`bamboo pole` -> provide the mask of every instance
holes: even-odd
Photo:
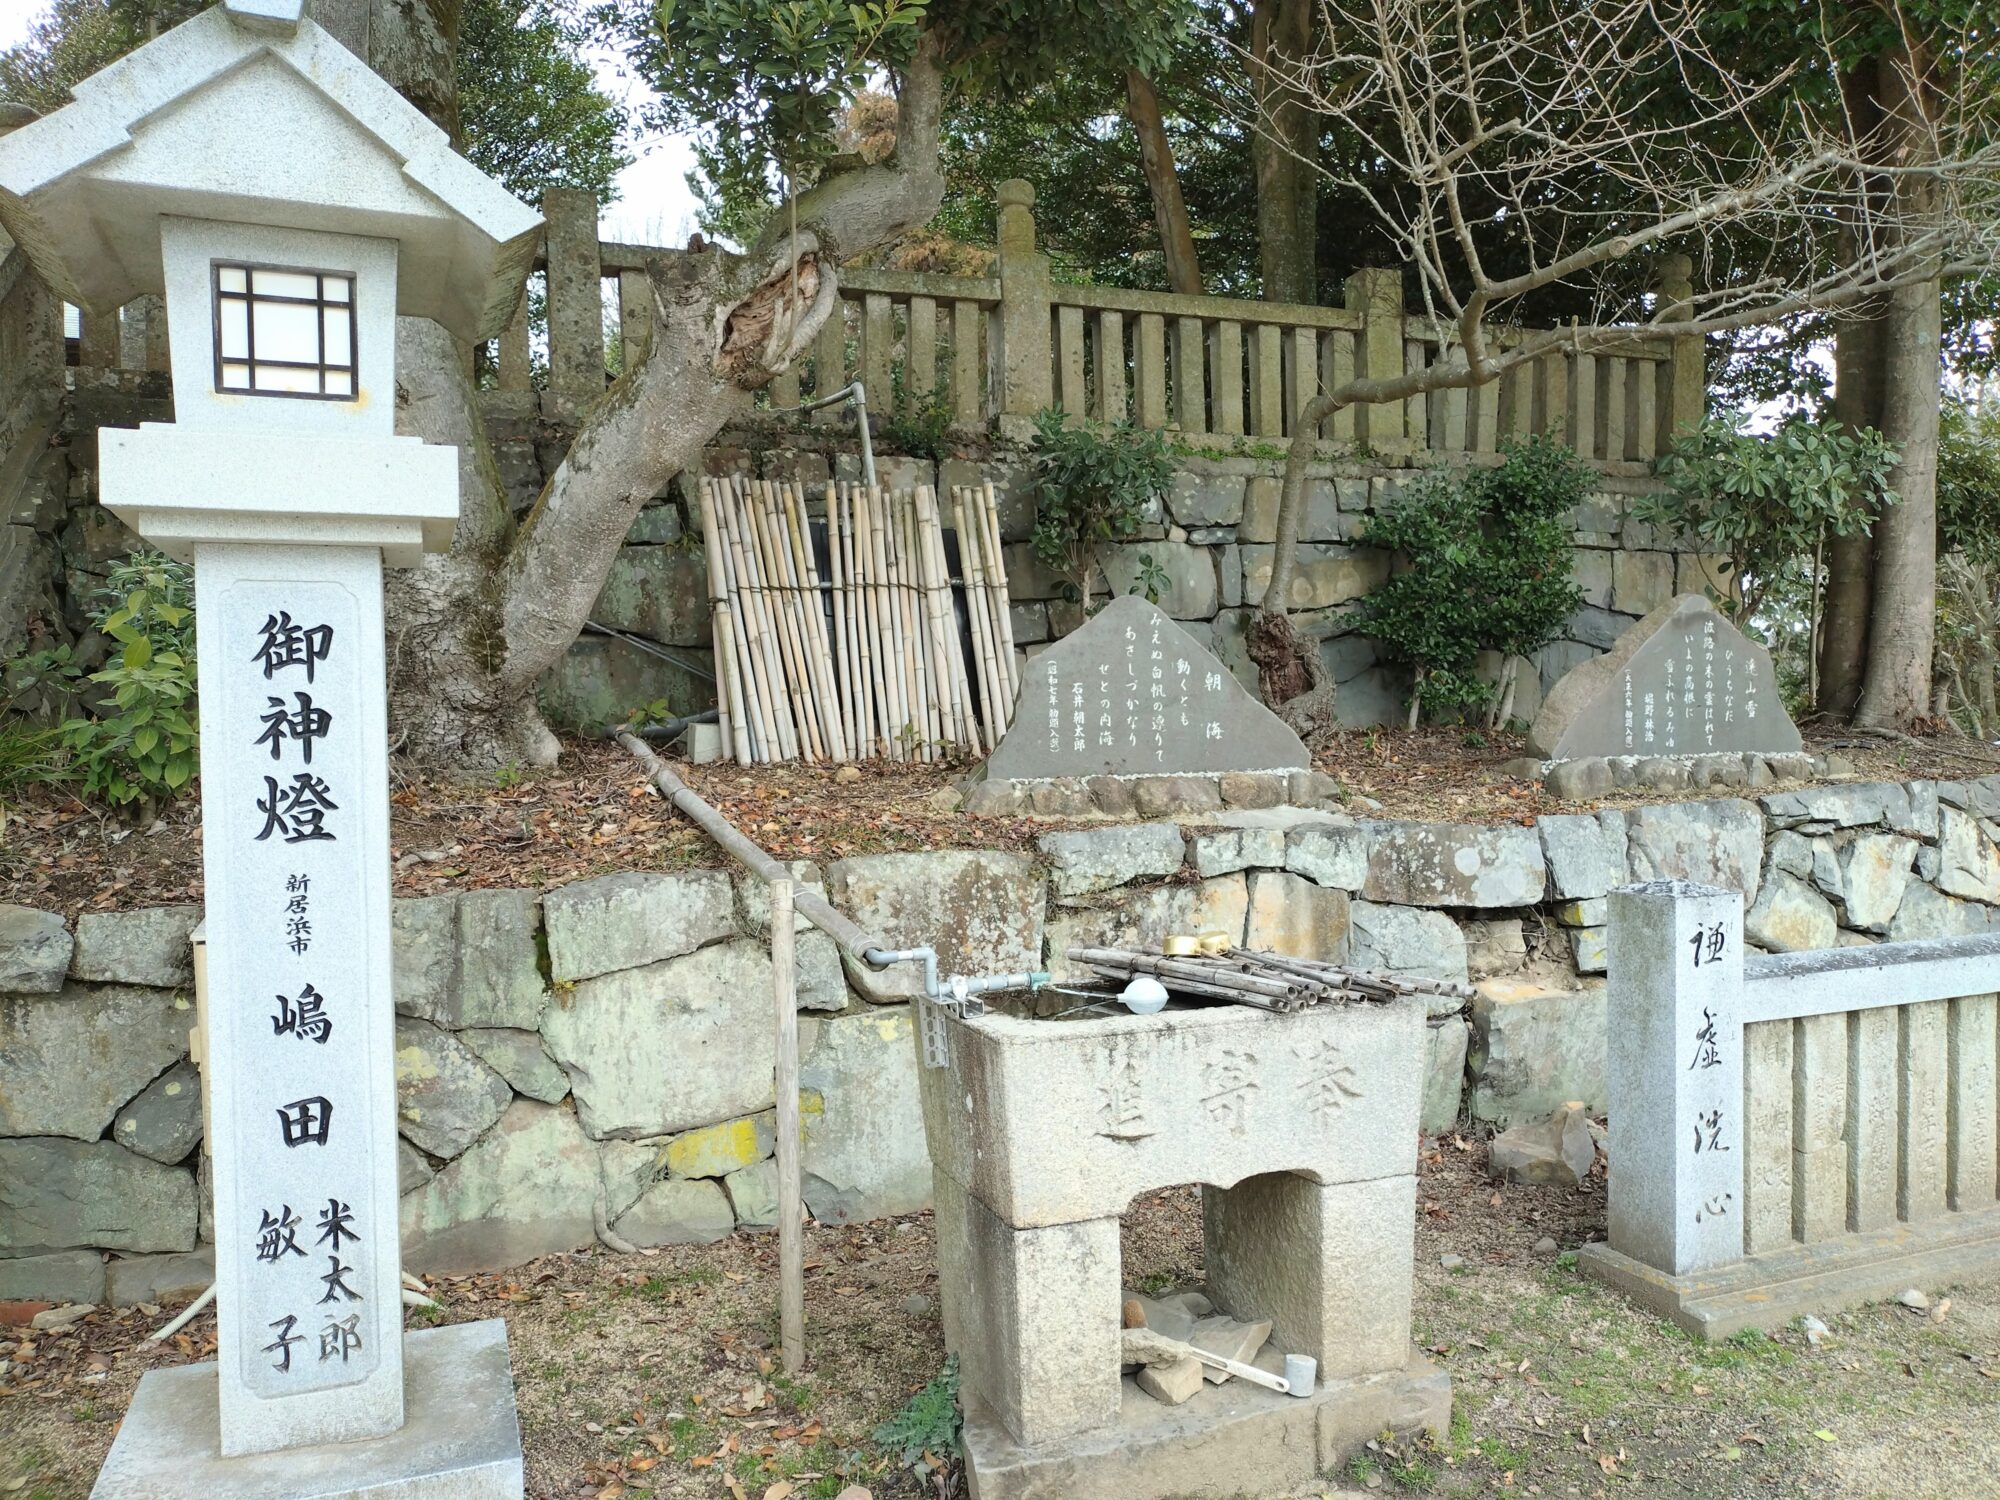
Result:
[[[846,541],[850,563],[849,575],[851,582],[850,607],[858,653],[857,670],[862,686],[868,750],[872,756],[886,756],[887,750],[881,734],[881,724],[886,712],[875,670],[879,645],[869,594],[872,571],[869,565],[867,538],[868,520],[864,498],[851,483],[843,483],[848,529]]]
[[[994,693],[988,651],[985,609],[978,596],[977,557],[967,525],[963,487],[953,487],[951,494],[955,534],[959,544],[961,573],[968,625],[972,643],[973,673],[977,685],[981,739],[980,748],[989,753],[998,743],[992,729]]]
[[[837,682],[817,564],[811,537],[810,521],[802,494],[791,484],[784,485],[782,492],[787,530],[797,563],[801,602],[812,646],[812,664],[822,696],[823,719],[829,735],[831,754],[836,761],[849,761],[848,738],[844,729],[842,696]]]
[[[843,728],[856,760],[865,757],[865,738],[855,714],[859,699],[854,689],[853,668],[856,656],[847,614],[846,562],[844,552],[842,506],[837,488],[830,480],[826,488],[825,503],[829,559],[830,598],[833,618],[833,646],[841,690]]]
[[[726,572],[722,568],[713,512],[712,481],[703,477],[698,487],[698,501],[702,518],[704,551],[709,590],[712,644],[714,651],[721,739],[737,763],[746,763],[749,757],[747,728],[743,722],[743,709],[738,688],[732,685],[733,652]]]
[[[742,615],[746,618],[759,697],[768,729],[764,758],[768,763],[793,758],[797,752],[794,726],[783,693],[774,640],[765,597],[752,564],[754,556],[748,542],[740,487],[731,479],[724,491],[729,501],[725,514],[731,561]]]
[[[803,1245],[798,1036],[797,1029],[793,881],[782,879],[770,883],[771,958],[773,967],[776,1032],[775,1062],[777,1191],[780,1280],[781,1344],[783,1367],[788,1374],[797,1374],[804,1362],[804,1326]]]
[[[760,575],[765,582],[779,645],[783,684],[799,729],[800,754],[809,761],[824,759],[824,747],[814,715],[789,594],[779,569],[779,558],[766,509],[769,487],[765,481],[755,481],[746,510],[752,542],[758,558]]]
[[[940,682],[947,741],[962,750],[968,741],[962,662],[951,649],[957,633],[948,627],[949,595],[942,565],[941,520],[934,489],[925,485],[917,491],[921,572],[935,668]]]
[[[857,720],[864,754],[871,757],[884,754],[879,734],[880,699],[873,678],[874,651],[872,621],[868,612],[866,550],[862,540],[865,533],[865,514],[851,485],[844,483],[838,487],[842,500],[844,531],[842,542],[847,566],[849,632],[855,650],[854,673],[857,690]]]
[[[913,529],[914,491],[903,491],[900,499],[891,496],[891,513],[895,520],[894,537],[896,543],[895,566],[898,585],[898,608],[912,681],[912,704],[917,709],[918,755],[925,763],[934,760],[940,735],[936,695],[931,680],[921,604],[915,585],[916,560]]]
[[[1007,727],[1007,678],[1001,664],[998,627],[993,615],[990,576],[993,567],[986,555],[986,527],[978,509],[982,500],[976,488],[962,491],[968,528],[961,534],[961,546],[968,566],[968,611],[978,617],[981,663],[987,686],[985,702],[987,738],[995,749]]]
[[[741,712],[747,742],[745,764],[769,758],[775,731],[755,675],[756,654],[751,645],[750,630],[730,540],[727,512],[730,503],[726,485],[713,485],[708,491],[713,503],[705,518],[713,524],[715,556],[720,565],[725,595],[729,602],[728,617],[732,639],[733,687]]]
[[[726,508],[732,559],[740,598],[745,601],[759,678],[759,690],[772,729],[767,759],[775,761],[795,758],[799,753],[797,733],[784,692],[783,675],[775,633],[760,575],[754,566],[754,551],[748,536],[748,521],[739,482],[731,480],[727,491],[732,502]]]
[[[857,496],[863,497],[867,508],[869,559],[872,576],[871,600],[876,620],[876,663],[884,698],[883,732],[888,755],[893,760],[907,760],[908,743],[903,734],[907,722],[899,659],[900,653],[889,595],[889,575],[883,493],[878,487],[863,486],[856,489]]]
[[[972,711],[970,690],[951,597],[949,565],[943,541],[943,514],[939,496],[933,488],[925,487],[918,493],[922,517],[922,540],[928,573],[927,591],[933,618],[933,631],[945,679],[949,683],[953,725],[951,738],[958,747],[976,754],[980,748],[976,719]]]
[[[1002,728],[1009,726],[1020,685],[1002,545],[993,486],[988,482],[982,485],[986,527],[986,555],[993,562],[989,572],[989,592],[998,629],[998,642],[1005,696],[1002,712]]]

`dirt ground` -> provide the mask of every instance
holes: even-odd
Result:
[[[1453,1377],[1454,1419],[1441,1441],[1383,1440],[1305,1495],[1641,1497],[1957,1500],[2000,1495],[2000,1279],[1927,1291],[1937,1304],[1927,1316],[1886,1304],[1825,1318],[1832,1331],[1815,1347],[1795,1328],[1704,1347],[1577,1274],[1570,1251],[1603,1232],[1603,1179],[1575,1191],[1488,1184],[1480,1142],[1452,1136],[1426,1146],[1420,1166],[1415,1338]],[[808,1233],[808,1368],[793,1381],[775,1371],[775,1241],[747,1236],[627,1258],[600,1251],[549,1257],[508,1273],[437,1281],[444,1314],[410,1313],[411,1326],[498,1316],[508,1320],[533,1500],[832,1497],[857,1484],[876,1497],[949,1497],[963,1492],[948,1451],[927,1450],[943,1463],[923,1477],[871,1434],[939,1373],[943,1362],[930,1219],[925,1215],[853,1227],[815,1228]],[[212,1313],[164,1347],[138,1341],[172,1309],[97,1312],[65,1334],[0,1333],[0,1496],[30,1500],[82,1500],[143,1370],[214,1356]],[[1123,1231],[1128,1283],[1155,1289],[1201,1281],[1199,1200],[1179,1188],[1132,1204]]]
[[[558,767],[543,771],[506,770],[480,779],[436,779],[397,767],[391,829],[396,895],[411,896],[489,886],[545,888],[613,870],[669,870],[722,862],[720,851],[652,792],[634,760],[615,744],[571,740]],[[829,766],[677,766],[689,783],[778,858],[829,861],[850,855],[957,847],[1030,848],[1036,835],[1069,824],[1018,818],[972,818],[957,811],[954,790],[969,766],[871,762],[847,783]],[[194,798],[169,807],[152,823],[137,827],[54,788],[41,787],[11,806],[0,804],[0,899],[76,915],[79,911],[200,901],[202,892],[199,804]],[[1459,729],[1341,731],[1317,754],[1318,767],[1337,778],[1369,815],[1475,822],[1524,822],[1567,806],[1504,768],[1524,751],[1518,735],[1469,736]],[[1954,778],[2000,773],[2000,753],[1964,739],[1858,743],[1825,741],[1862,779]],[[1687,793],[1621,794],[1594,805],[1617,806],[1645,800],[1685,800]]]

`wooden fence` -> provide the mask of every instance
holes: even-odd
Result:
[[[1222,448],[1284,442],[1307,397],[1357,375],[1392,376],[1451,357],[1450,335],[1425,319],[1405,315],[1402,272],[1369,268],[1348,278],[1340,306],[1313,306],[1054,283],[1036,244],[1032,187],[1015,180],[999,187],[999,251],[991,278],[843,269],[838,316],[827,321],[804,362],[772,384],[769,405],[782,409],[862,380],[875,413],[940,403],[959,427],[998,424],[1016,431],[1047,405],[1102,419],[1126,418]],[[1599,355],[1553,354],[1485,385],[1341,411],[1324,423],[1321,440],[1386,453],[1490,453],[1509,435],[1559,431],[1583,456],[1605,463],[1650,461],[1673,430],[1699,417],[1705,393],[1701,339],[1666,340],[1635,327],[1630,344]],[[653,308],[645,265],[666,248],[599,240],[595,197],[573,189],[545,195],[546,252],[533,275],[547,316],[546,388],[573,416],[594,400],[614,371],[605,330],[609,323],[626,353],[645,347]],[[76,357],[83,365],[149,364],[163,349],[158,304],[126,310],[124,321],[85,318]],[[500,390],[526,393],[537,384],[526,299],[489,356]],[[1670,273],[1663,297],[1683,296]],[[1501,346],[1518,335],[1496,328]]]
[[[1612,892],[1608,959],[1609,1243],[1584,1247],[1584,1268],[1701,1336],[1715,1338],[1893,1294],[1908,1286],[1953,1282],[2000,1265],[2000,933],[1774,955],[1744,955],[1742,895],[1673,881]]]
[[[1016,181],[1000,185],[999,252],[992,278],[852,269],[841,272],[841,316],[827,320],[805,362],[773,383],[770,405],[784,409],[861,379],[877,412],[941,403],[959,426],[1030,417],[1054,403],[1075,414],[1178,430],[1187,437],[1268,444],[1287,439],[1306,398],[1358,375],[1393,376],[1450,357],[1450,342],[1431,321],[1406,315],[1400,270],[1365,269],[1347,279],[1342,306],[1326,307],[1051,283],[1047,259],[1036,250],[1030,185]],[[1651,460],[1675,428],[1700,416],[1705,376],[1700,339],[1667,340],[1636,329],[1629,345],[1604,355],[1553,354],[1478,388],[1439,391],[1398,403],[1341,410],[1324,424],[1322,440],[1383,451],[1491,452],[1509,435],[1559,431],[1585,456],[1606,462]],[[660,249],[596,240],[596,202],[587,194],[560,190],[545,197],[549,386],[560,394],[589,399],[605,378],[604,307],[614,297],[622,345],[637,350],[648,336],[651,306],[644,266]],[[531,383],[529,329],[524,309],[498,346],[501,388],[526,391]],[[1503,347],[1517,335],[1495,330]]]

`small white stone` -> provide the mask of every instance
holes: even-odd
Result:
[[[1445,1253],[1440,1255],[1439,1262],[1441,1268],[1447,1271],[1457,1271],[1465,1268],[1466,1262],[1463,1257],[1454,1253]]]
[[[1897,1304],[1912,1311],[1921,1312],[1927,1311],[1931,1305],[1929,1297],[1917,1288],[1907,1288],[1894,1299]]]

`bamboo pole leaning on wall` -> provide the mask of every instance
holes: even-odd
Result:
[[[949,493],[950,522],[958,538],[960,579],[954,580],[945,541],[946,499],[930,486],[898,492],[849,484],[828,484],[823,504],[828,566],[822,575],[811,507],[796,485],[723,478],[702,480],[699,492],[725,748],[739,763],[843,761],[870,756],[927,761],[991,751],[1003,733],[1019,683],[1013,667],[1006,584],[990,490],[960,486]],[[962,589],[967,622],[960,626],[953,589]]]
[[[958,487],[952,490],[954,531],[959,543],[961,573],[964,581],[964,597],[978,692],[979,717],[983,727],[983,748],[989,752],[998,746],[998,730],[994,710],[997,694],[993,670],[994,661],[988,614],[981,596],[984,586],[980,554],[968,525],[964,488]]]

